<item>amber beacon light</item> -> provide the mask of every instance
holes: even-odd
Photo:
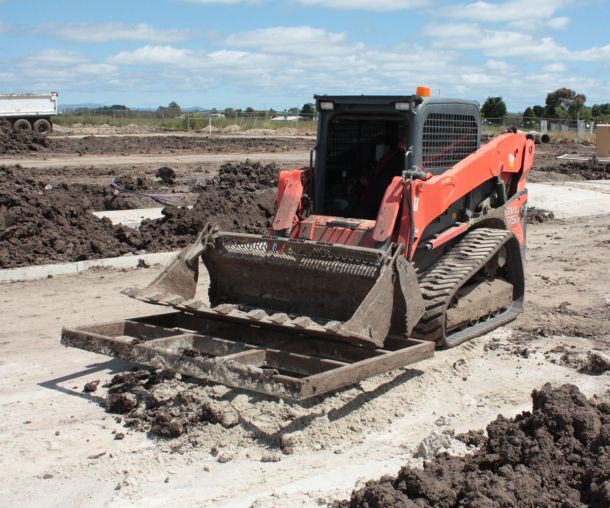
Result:
[[[418,86],[416,89],[416,95],[420,97],[430,97],[430,87],[426,86]]]

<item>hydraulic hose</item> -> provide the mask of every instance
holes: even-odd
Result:
[[[173,202],[173,201],[182,199],[179,195],[173,194],[157,194],[145,193],[137,191],[130,190],[123,187],[117,183],[116,178],[113,178],[111,184],[112,187],[120,192],[125,193],[131,194],[148,198],[167,206],[178,206],[180,203]]]

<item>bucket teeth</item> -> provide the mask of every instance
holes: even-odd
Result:
[[[138,291],[134,288],[127,288],[123,290],[122,289],[121,293],[129,297],[133,298],[136,296],[137,292]]]
[[[267,313],[264,310],[260,309],[256,309],[249,311],[246,315],[248,318],[254,320],[259,321],[261,320],[269,317]]]
[[[269,317],[270,321],[280,325],[285,323],[285,322],[289,320],[289,318],[287,314],[283,313],[275,313]]]

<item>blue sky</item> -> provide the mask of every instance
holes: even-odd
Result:
[[[125,104],[132,107],[154,107],[176,100],[181,106],[283,108],[310,102],[314,93],[345,94],[410,94],[419,83],[429,85],[435,95],[484,101],[487,96],[503,96],[511,111],[520,111],[529,105],[542,104],[547,93],[564,85],[586,95],[588,104],[610,102],[610,2],[606,0],[474,0],[458,2],[439,0],[83,0],[0,0],[0,92],[34,92],[59,91],[61,103]]]

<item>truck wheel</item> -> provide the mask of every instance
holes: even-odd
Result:
[[[42,134],[46,134],[52,131],[52,126],[50,122],[48,120],[44,119],[39,119],[34,122],[34,123],[33,127],[35,132]]]
[[[32,130],[32,126],[28,120],[26,119],[19,119],[15,121],[13,125],[14,129],[26,130],[28,131]]]

